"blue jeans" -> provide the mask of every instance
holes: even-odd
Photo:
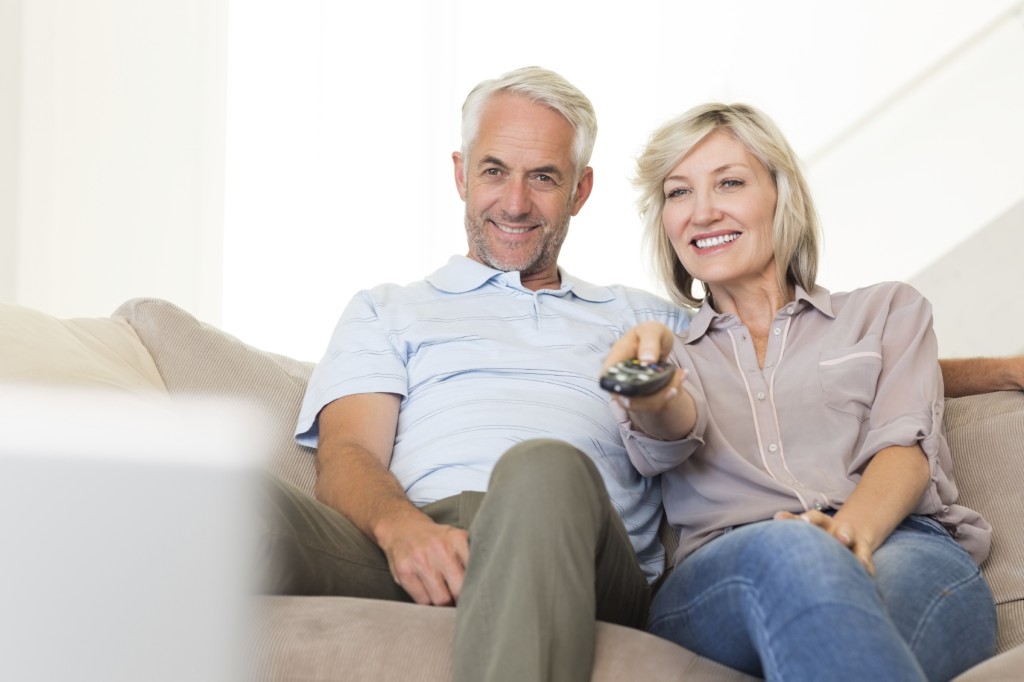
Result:
[[[648,627],[653,633],[731,667],[768,680],[948,680],[995,652],[996,618],[992,595],[977,566],[942,526],[926,516],[908,517],[874,554],[875,576],[870,576],[846,547],[817,527],[798,521],[766,521],[739,527],[707,543],[676,567],[654,597]]]

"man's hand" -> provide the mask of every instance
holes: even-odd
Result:
[[[469,552],[468,533],[460,528],[436,523],[421,513],[419,517],[411,517],[393,525],[388,525],[378,531],[378,540],[387,557],[395,581],[419,604],[445,606],[453,606],[460,596]]]

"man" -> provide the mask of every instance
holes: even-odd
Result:
[[[297,429],[299,441],[317,447],[319,506],[282,487],[275,504],[290,526],[281,534],[298,538],[276,587],[281,591],[413,600],[422,604],[459,605],[452,666],[456,680],[589,680],[593,657],[595,618],[643,627],[650,583],[663,571],[664,554],[656,535],[661,515],[659,486],[639,476],[630,465],[596,376],[610,344],[639,321],[656,319],[681,332],[688,320],[676,307],[650,294],[621,287],[599,287],[576,280],[558,268],[557,259],[571,219],[588,200],[594,182],[589,162],[597,123],[589,99],[557,74],[529,67],[480,84],[463,105],[463,149],[453,154],[455,183],[466,205],[467,257],[456,257],[424,281],[405,287],[386,285],[358,294],[344,311],[327,353],[311,379]]]
[[[630,465],[596,376],[612,343],[639,321],[656,319],[681,332],[688,318],[674,306],[642,291],[582,283],[558,268],[557,258],[570,221],[586,203],[594,183],[588,164],[597,122],[589,99],[558,75],[532,66],[477,85],[463,105],[463,147],[453,155],[455,184],[466,205],[467,257],[457,257],[424,280],[405,287],[385,285],[358,294],[344,311],[327,352],[311,379],[296,431],[299,441],[318,448],[317,503],[276,481],[272,509],[281,562],[273,578],[278,592],[359,596],[458,607],[452,669],[455,680],[590,680],[596,619],[642,627],[652,584],[663,570],[664,554],[656,535],[661,515],[660,486],[639,476]]]

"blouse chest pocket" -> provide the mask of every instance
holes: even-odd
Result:
[[[868,418],[875,398],[878,381],[882,367],[882,360],[880,339],[875,336],[868,336],[852,346],[828,349],[820,353],[818,368],[818,374],[825,404],[832,409],[855,416],[862,422]]]

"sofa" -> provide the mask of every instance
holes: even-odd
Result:
[[[35,384],[116,391],[141,397],[217,396],[239,401],[261,411],[268,433],[266,469],[311,495],[315,477],[314,452],[295,443],[291,436],[302,394],[314,364],[257,349],[201,321],[168,301],[139,297],[125,302],[110,317],[61,319],[24,307],[0,304],[0,385]],[[245,648],[245,679],[264,681],[393,680],[441,681],[450,678],[449,652],[454,620],[454,609],[351,598],[254,595]],[[981,512],[994,526],[993,550],[983,569],[996,597],[999,623],[997,655],[956,678],[961,681],[1024,679],[1024,414],[1024,392],[999,392],[947,401],[945,422],[963,503]],[[604,682],[636,679],[741,681],[753,679],[649,634],[607,623],[599,623],[593,680]]]

